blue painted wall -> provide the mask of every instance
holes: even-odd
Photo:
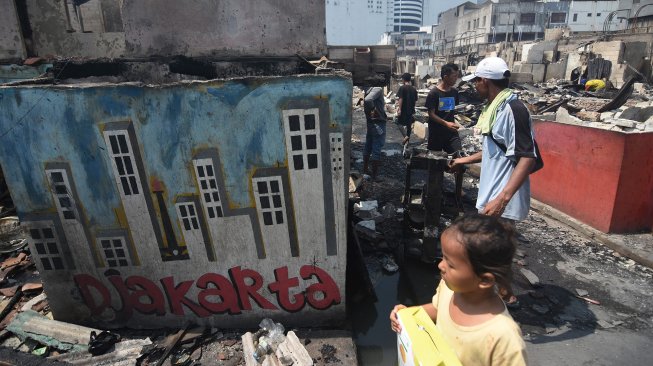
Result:
[[[211,147],[220,151],[229,203],[232,207],[251,207],[249,188],[250,175],[253,168],[285,166],[286,154],[281,111],[286,101],[319,98],[328,99],[331,123],[336,130],[348,130],[351,122],[351,79],[337,76],[298,76],[294,77],[262,78],[176,84],[167,86],[145,86],[130,84],[12,87],[0,87],[0,161],[19,215],[55,211],[44,172],[44,162],[68,162],[79,194],[79,199],[91,224],[100,228],[114,228],[119,226],[114,211],[120,201],[101,129],[102,123],[130,120],[134,125],[147,176],[156,177],[165,184],[168,198],[195,191],[191,161],[193,149]],[[175,217],[174,204],[168,204],[169,216]]]

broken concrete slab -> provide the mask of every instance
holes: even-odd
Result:
[[[586,290],[582,289],[576,289],[576,291],[577,295],[583,297],[588,295],[590,293]]]
[[[363,201],[354,204],[354,212],[356,216],[364,220],[369,219],[373,219],[375,215],[374,214],[378,208],[378,201],[374,200],[368,201]]]
[[[636,126],[637,122],[631,120],[625,119],[623,119],[619,118],[621,119],[616,119],[609,122],[617,126],[625,128],[633,128]]]
[[[580,119],[574,116],[570,115],[567,109],[563,107],[559,107],[556,113],[556,121],[560,123],[564,123],[578,125],[582,125],[584,124],[583,120]]]
[[[28,310],[18,314],[11,322],[6,329],[23,339],[32,339],[44,344],[61,350],[70,351],[83,351],[87,350],[91,332],[94,331],[99,334],[101,330],[90,328],[68,323],[52,320],[32,310]]]
[[[537,275],[536,275],[531,271],[525,268],[520,268],[521,273],[533,287],[537,287],[540,286],[540,281]]]
[[[601,121],[605,121],[609,120],[614,119],[615,113],[616,112],[609,111],[608,112],[604,112],[600,114],[600,119]]]
[[[644,122],[653,116],[653,107],[647,106],[643,108],[637,107],[631,107],[624,110],[620,116],[620,118],[640,122]]]
[[[597,122],[601,120],[601,116],[598,112],[581,110],[580,112],[576,113],[576,117],[586,121]]]

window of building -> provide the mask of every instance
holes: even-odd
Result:
[[[35,227],[30,229],[30,236],[34,244],[36,250],[36,254],[43,267],[44,270],[61,270],[65,269],[60,247],[53,228],[51,227]]]
[[[265,226],[284,224],[285,220],[285,211],[282,185],[280,177],[266,177],[264,178],[257,178],[253,179],[255,197],[258,205],[258,208],[262,217]]]
[[[467,26],[468,25],[467,29],[470,30],[471,28],[471,23],[469,20],[468,22]]]
[[[531,24],[535,24],[535,13],[522,13],[520,16],[520,24],[524,24],[527,25]]]
[[[588,13],[587,15],[588,17],[592,17],[592,13]]]
[[[68,31],[75,32],[104,32],[104,24],[103,20],[101,0],[89,0],[85,1],[67,0],[63,0]]]
[[[106,262],[109,267],[122,267],[129,266],[129,262],[124,238],[120,237],[104,237],[98,239],[104,257]]]
[[[199,185],[200,195],[205,208],[208,219],[213,219],[217,217],[223,217],[224,215],[218,188],[218,183],[216,178],[212,159],[208,158],[209,159],[196,159],[193,161],[195,168],[196,178]]]
[[[482,25],[484,28],[486,25],[486,16],[483,16]]]
[[[199,230],[199,222],[194,202],[188,202],[184,203],[177,203],[178,213],[182,223],[183,229],[186,231]]]
[[[74,200],[66,172],[64,169],[58,170],[46,170],[46,173],[50,182],[51,188],[55,197],[55,203],[64,220],[74,220],[76,217]]]
[[[343,139],[342,134],[330,134],[331,148],[332,168],[334,172],[343,170],[344,163],[343,160],[344,153],[343,152]]]
[[[578,18],[578,14],[576,13],[574,13],[573,18],[573,22],[576,22]]]
[[[406,46],[415,46],[415,40],[406,40]]]
[[[601,16],[601,13],[597,13],[596,16],[599,17]]]
[[[115,171],[120,182],[119,186],[125,196],[136,195],[140,194],[138,179],[135,167],[135,160],[130,148],[129,139],[127,133],[124,131],[111,131],[107,132],[109,143],[110,154],[113,160],[115,167]]]
[[[319,122],[316,108],[312,110],[296,111],[301,113],[289,113],[285,114],[287,140],[290,144],[289,148],[290,162],[291,167],[296,171],[310,169],[317,169],[319,165]]]
[[[551,20],[550,18],[551,23],[565,23],[566,21],[566,13],[562,12],[558,12],[556,13],[551,13]]]

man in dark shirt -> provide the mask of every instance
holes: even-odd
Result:
[[[460,157],[462,152],[462,146],[458,131],[461,126],[455,122],[455,105],[459,103],[458,92],[454,87],[459,75],[459,69],[457,65],[451,63],[444,65],[441,69],[441,81],[428,93],[425,106],[428,110],[429,121],[428,142],[427,146],[429,150],[440,151],[445,151],[449,154],[453,154],[455,158]],[[458,168],[455,172],[456,190],[455,194],[458,199],[462,196],[462,182],[463,170]]]
[[[414,120],[415,105],[418,95],[416,89],[411,84],[411,74],[405,72],[402,76],[403,85],[397,91],[398,102],[397,117],[399,124],[405,127],[405,136],[402,144],[405,145],[408,143],[411,133]]]

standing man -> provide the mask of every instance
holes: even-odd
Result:
[[[441,69],[441,80],[428,94],[426,99],[425,106],[428,110],[428,114],[429,118],[428,122],[429,128],[427,149],[437,151],[445,151],[455,157],[460,157],[462,152],[462,144],[457,130],[462,126],[455,122],[455,107],[459,102],[458,91],[453,87],[457,82],[459,75],[459,69],[457,65],[450,63],[445,65]],[[460,199],[462,192],[462,187],[463,169],[452,169],[455,175],[455,194],[457,199]]]
[[[462,79],[466,81],[472,80],[479,95],[488,100],[478,120],[477,127],[484,136],[482,150],[470,156],[456,159],[450,164],[453,170],[460,165],[481,162],[481,174],[476,208],[483,214],[503,218],[514,222],[526,219],[530,205],[530,189],[529,176],[535,165],[537,156],[531,123],[531,118],[527,109],[512,91],[508,89],[510,72],[505,61],[497,57],[484,58],[478,65],[475,72]],[[500,289],[500,293],[507,305],[518,304],[511,288]]]
[[[402,76],[403,85],[397,90],[398,101],[397,116],[399,124],[405,127],[405,136],[401,145],[406,145],[409,141],[412,129],[413,121],[414,123],[415,104],[418,96],[417,91],[411,84],[411,73],[404,73]]]
[[[367,131],[363,157],[364,161],[363,169],[365,174],[371,174],[372,179],[377,182],[381,180],[378,177],[378,168],[380,164],[381,156],[381,151],[385,142],[386,132],[386,126],[387,116],[385,110],[385,105],[383,89],[379,87],[371,87],[366,90],[364,101],[364,110],[367,122]],[[369,169],[370,161],[372,169],[370,173]]]

